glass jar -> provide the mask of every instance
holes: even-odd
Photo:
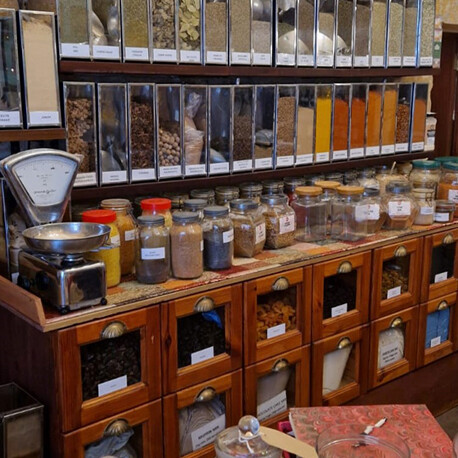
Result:
[[[183,206],[183,210],[186,211],[198,213],[200,221],[202,221],[204,216],[203,209],[208,205],[206,200],[204,199],[188,199],[184,201]]]
[[[325,181],[330,181],[339,182],[342,186],[344,179],[344,174],[340,172],[334,172],[326,174]]]
[[[263,213],[266,224],[266,242],[265,246],[268,248],[275,249],[283,248],[293,244],[295,236],[295,212],[288,204],[288,197],[284,195],[264,195],[260,198],[263,205]]]
[[[274,195],[283,194],[284,190],[284,183],[283,181],[275,180],[264,180],[266,181],[262,181],[262,194],[265,195]]]
[[[414,225],[432,225],[434,221],[434,217],[436,204],[434,199],[435,193],[433,189],[427,187],[425,188],[414,188],[412,191],[413,195],[415,198],[419,207],[419,211],[414,221]]]
[[[133,214],[135,218],[137,218],[142,215],[141,203],[142,201],[151,198],[148,196],[139,196],[134,198],[133,207]]]
[[[246,182],[239,185],[240,193],[240,198],[245,199],[249,199],[253,200],[258,203],[260,203],[260,198],[262,194],[262,184],[254,182]]]
[[[344,173],[343,181],[344,185],[351,186],[357,186],[358,184],[358,172],[355,170],[349,170]]]
[[[375,175],[375,169],[373,168],[368,168],[361,170],[358,174],[358,180],[359,186],[363,187],[364,188],[379,188],[379,183],[376,178]]]
[[[239,198],[239,188],[232,186],[223,186],[215,188],[216,196],[216,204],[219,206],[226,206],[230,210],[230,201]]]
[[[204,208],[204,219],[202,225],[203,229],[204,249],[204,264],[206,269],[214,270],[229,269],[232,265],[234,250],[234,234],[233,225],[229,215],[229,209],[224,206],[212,206]]]
[[[85,254],[86,259],[96,261],[102,261],[105,265],[106,286],[109,288],[118,285],[121,280],[120,249],[120,237],[118,228],[115,222],[116,220],[116,213],[111,210],[89,210],[82,213],[82,221],[85,222],[95,223],[108,225],[110,228],[110,235],[107,244],[101,247],[97,250],[92,251]]]
[[[138,282],[148,284],[154,284],[166,282],[170,275],[170,241],[169,230],[165,225],[165,219],[163,215],[148,215],[138,217],[138,234],[136,258],[136,277]]]
[[[296,226],[297,228],[295,237],[297,241],[306,242],[313,242],[326,239],[327,231],[327,202],[321,200],[322,188],[315,186],[306,186],[296,188],[298,199],[291,204],[296,215]]]
[[[397,171],[398,174],[403,176],[408,179],[413,168],[413,166],[411,162],[406,162],[402,163],[396,163],[396,167]]]
[[[101,208],[104,209],[115,211],[116,215],[116,222],[120,235],[120,244],[121,274],[122,276],[132,274],[135,262],[135,250],[136,228],[135,220],[132,214],[131,204],[129,200],[125,199],[106,199],[101,202]]]
[[[189,194],[185,193],[177,192],[163,192],[163,197],[171,200],[172,204],[171,205],[172,211],[175,210],[179,210],[183,208],[183,204],[185,200],[189,199]]]
[[[393,181],[402,181],[408,184],[408,179],[404,176],[393,172],[392,167],[385,165],[380,166],[376,167],[376,178],[379,184],[380,193],[382,197],[385,193],[387,184]]]
[[[322,189],[321,200],[327,203],[327,235],[331,235],[332,221],[332,206],[335,201],[338,197],[337,192],[337,188],[343,185],[337,181],[318,181],[314,184]]]
[[[234,228],[234,255],[240,257],[252,257],[262,252],[266,239],[266,227],[264,217],[262,213],[262,209],[258,203],[249,199],[237,199],[230,202],[231,210],[230,216],[233,222]]]
[[[198,214],[190,212],[179,211],[174,213],[172,217],[173,223],[170,231],[171,247],[171,261],[173,276],[180,279],[191,279],[200,277],[203,273],[203,233]]]
[[[412,162],[413,168],[410,174],[409,179],[413,189],[418,188],[426,188],[433,189],[435,195],[435,193],[438,185],[440,181],[440,165],[438,162],[430,160],[414,160]]]
[[[324,174],[319,174],[315,175],[307,175],[303,178],[305,178],[305,185],[308,186],[314,186],[317,181],[322,181],[326,180],[326,178]]]
[[[337,189],[339,197],[332,207],[333,214],[332,218],[333,224],[332,229],[333,237],[346,241],[356,241],[367,237],[367,206],[364,204],[362,196],[364,188],[357,186],[342,186]]]
[[[436,200],[436,206],[434,218],[435,222],[451,222],[454,217],[455,207],[456,207],[454,202],[446,200]]]
[[[440,156],[442,157],[437,157],[434,159],[435,161],[440,163],[441,167],[441,169],[443,169],[443,165],[447,163],[454,162],[458,162],[458,156]]]
[[[379,188],[365,188],[363,194],[363,204],[367,206],[367,234],[370,235],[377,233],[381,230],[386,219],[387,214],[386,207],[381,198]]]
[[[448,200],[454,202],[456,205],[458,202],[458,162],[447,162],[442,165],[442,170],[441,179],[438,187],[437,198],[443,200]],[[457,205],[455,209],[454,217],[458,217],[458,210]]]
[[[190,197],[194,199],[204,199],[206,200],[208,205],[214,205],[215,201],[215,191],[212,189],[194,189],[190,191]]]
[[[411,185],[405,181],[392,181],[386,185],[386,195],[382,198],[387,208],[387,217],[385,223],[385,227],[388,229],[400,230],[407,229],[411,227],[419,211],[419,206],[411,194]]]
[[[288,197],[288,201],[290,205],[294,199],[295,201],[297,197],[297,196],[295,192],[295,189],[300,186],[304,186],[305,184],[305,178],[299,177],[286,177],[283,179],[284,183],[284,189],[285,193]]]
[[[170,228],[172,226],[172,222],[171,203],[170,199],[162,198],[149,198],[141,201],[142,216],[154,215],[158,214],[164,216],[165,222],[166,227]]]

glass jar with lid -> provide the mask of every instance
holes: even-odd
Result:
[[[265,195],[274,195],[283,194],[284,192],[284,182],[279,180],[264,180],[266,181],[262,181],[262,194]]]
[[[172,215],[173,224],[170,230],[171,252],[171,262],[173,277],[181,279],[191,279],[200,277],[203,273],[203,233],[198,214],[190,212],[178,211]]]
[[[397,161],[396,165],[397,173],[401,175],[402,175],[408,179],[413,168],[413,166],[411,162],[406,162],[398,163]]]
[[[132,214],[132,210],[130,201],[126,199],[104,199],[101,203],[100,208],[115,211],[116,215],[116,224],[118,228],[120,236],[120,244],[121,274],[122,276],[132,274],[135,262],[135,250],[136,228],[135,220]]]
[[[216,204],[219,206],[225,206],[230,209],[230,201],[239,198],[239,188],[232,186],[219,186],[221,187],[216,187],[215,191],[216,195]]]
[[[204,208],[204,219],[202,224],[204,244],[204,265],[206,269],[214,270],[229,269],[232,265],[234,246],[233,242],[234,236],[233,224],[229,216],[229,209],[224,206],[212,206]]]
[[[183,206],[183,210],[198,213],[200,221],[202,221],[204,216],[204,215],[203,211],[206,206],[208,206],[207,201],[204,199],[188,199],[184,201]]]
[[[419,211],[419,207],[416,201],[412,196],[410,183],[406,181],[392,181],[386,185],[386,193],[383,200],[387,208],[387,217],[385,223],[385,227],[388,229],[398,230],[407,229],[411,227]]]
[[[325,181],[330,181],[339,182],[342,186],[344,179],[344,174],[340,172],[333,172],[326,174]]]
[[[305,185],[308,186],[314,186],[317,181],[322,181],[326,180],[326,178],[324,174],[318,174],[314,175],[307,175],[303,178],[305,178]]]
[[[262,252],[266,239],[266,227],[264,217],[262,213],[262,209],[258,203],[249,199],[237,199],[230,202],[231,210],[230,216],[233,222],[234,228],[234,255],[240,257],[252,257]]]
[[[333,214],[332,219],[333,223],[332,230],[333,236],[340,240],[349,241],[357,241],[367,236],[367,206],[364,204],[362,196],[365,189],[359,186],[342,186],[337,189],[339,198],[332,208]]]
[[[148,196],[139,196],[134,198],[133,207],[133,214],[135,218],[137,218],[142,215],[141,203],[142,201],[151,198]]]
[[[412,191],[413,195],[415,198],[419,207],[419,211],[414,221],[414,225],[432,225],[434,222],[434,217],[436,205],[434,197],[435,195],[434,189],[426,187],[424,188],[413,188]]]
[[[305,186],[305,178],[299,177],[286,177],[283,179],[284,183],[284,189],[285,193],[288,197],[290,205],[293,200],[296,200],[297,196],[295,192],[295,189],[300,186]]]
[[[150,198],[141,201],[142,216],[153,215],[159,214],[164,216],[165,222],[166,227],[170,228],[172,225],[171,202],[170,199],[162,198]]]
[[[454,162],[458,162],[458,156],[443,156],[439,157],[436,157],[434,160],[440,164],[442,170],[444,168],[443,165],[447,163]]]
[[[260,203],[260,196],[261,198],[263,188],[261,183],[253,182],[246,182],[239,185],[240,192],[240,198],[245,199],[250,199]]]
[[[437,194],[438,199],[451,201],[457,204],[458,202],[458,162],[447,162],[442,164],[442,172]],[[458,217],[458,206],[456,206],[454,216],[455,218]]]
[[[175,210],[179,210],[183,208],[183,202],[188,199],[189,199],[189,194],[180,192],[163,192],[163,197],[171,200],[172,204],[171,205],[172,211]]]
[[[327,180],[323,181],[318,181],[314,184],[322,189],[321,200],[327,203],[327,235],[331,235],[332,221],[332,206],[338,197],[337,190],[342,184],[337,181],[330,181]]]
[[[261,198],[261,202],[263,206],[263,213],[266,224],[266,242],[265,246],[268,248],[275,249],[283,248],[293,244],[295,236],[295,212],[288,204],[288,197],[285,195],[263,195]]]
[[[321,200],[322,188],[315,186],[305,186],[296,188],[296,192],[298,197],[292,204],[293,209],[296,215],[296,240],[303,242],[313,242],[326,239],[327,231],[327,202]]]
[[[344,185],[351,186],[357,186],[358,184],[358,172],[355,170],[346,170],[344,174],[343,181]]]
[[[393,181],[402,181],[408,184],[408,179],[403,175],[394,172],[392,167],[385,165],[376,167],[376,178],[379,184],[380,192],[381,196],[385,195],[386,185]]]
[[[454,217],[455,207],[456,207],[454,202],[446,200],[436,200],[436,206],[434,218],[435,222],[439,222],[443,223],[452,221]]]
[[[375,169],[373,168],[366,168],[358,172],[358,185],[364,188],[379,188],[379,183],[376,178],[375,175]]]
[[[169,230],[165,225],[165,219],[163,215],[148,215],[138,217],[138,236],[135,268],[137,281],[141,283],[152,284],[163,283],[170,277],[170,241]]]
[[[379,187],[373,188],[365,188],[363,194],[363,205],[366,205],[367,209],[367,234],[372,235],[380,231],[385,221],[387,216],[386,207],[381,198]]]
[[[424,189],[427,188],[432,189],[435,193],[440,180],[441,173],[440,172],[440,165],[438,162],[430,160],[414,160],[412,162],[413,168],[410,174],[409,179],[413,189],[418,188]]]
[[[212,189],[194,189],[190,191],[190,197],[194,199],[203,199],[207,200],[207,204],[210,205],[214,205],[215,201],[215,191]]]

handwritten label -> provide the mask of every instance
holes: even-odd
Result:
[[[164,178],[177,177],[181,176],[181,165],[176,165],[178,166],[169,166],[159,167],[159,177]]]
[[[210,164],[210,174],[229,173],[229,163],[227,162],[225,163]]]
[[[398,342],[390,342],[380,348],[381,361],[380,362],[380,369],[385,367],[398,361],[403,357],[400,346]]]
[[[323,152],[319,153],[316,153],[316,161],[317,163],[324,162],[328,162],[329,160],[329,152]]]
[[[208,63],[223,64],[227,64],[227,52],[223,52],[207,51],[207,57],[206,62]]]
[[[367,219],[371,221],[378,220],[379,220],[380,216],[380,205],[378,204],[368,204],[367,207]]]
[[[132,241],[136,239],[136,231],[134,230],[128,230],[124,232],[124,237],[125,241]]]
[[[229,243],[233,241],[234,239],[234,231],[232,228],[231,230],[223,232],[223,243]]]
[[[266,65],[270,66],[272,61],[271,54],[269,53],[254,53],[253,56],[253,64],[256,65]]]
[[[159,62],[176,62],[177,60],[177,51],[173,49],[154,49],[153,52],[153,60]]]
[[[192,51],[180,50],[180,62],[185,63],[201,63],[201,55],[200,51]]]
[[[335,160],[344,160],[348,158],[348,151],[346,150],[339,150],[337,151],[333,151],[332,155],[332,159]]]
[[[296,164],[298,165],[309,164],[313,163],[313,154],[306,154],[302,155],[297,155],[296,158]]]
[[[438,337],[432,338],[430,344],[431,348],[435,347],[441,344],[441,336],[436,336]]]
[[[314,66],[314,62],[313,55],[298,55],[297,59],[299,60],[297,62],[298,66]]]
[[[125,56],[126,60],[139,61],[149,61],[149,52],[148,48],[138,47],[125,47]]]
[[[68,43],[61,43],[61,57],[82,58],[90,58],[90,47],[88,44]]]
[[[119,235],[115,235],[110,238],[110,244],[114,247],[119,247],[120,245],[120,237]]]
[[[408,201],[396,201],[392,202],[389,202],[389,215],[392,216],[407,216],[411,214],[411,203]]]
[[[291,232],[295,230],[295,214],[290,214],[292,215],[280,217],[279,222],[279,234],[283,234]]]
[[[158,260],[165,259],[165,249],[164,247],[160,247],[158,248],[142,248],[141,251],[141,256],[142,260]]]
[[[398,296],[401,295],[401,286],[396,287],[392,288],[387,291],[387,299],[390,299]]]
[[[267,329],[267,339],[269,339],[277,337],[286,333],[286,327],[285,323],[283,323],[281,324]]]
[[[20,115],[19,111],[0,111],[0,126],[13,127],[19,127],[21,126],[21,122]]]
[[[234,161],[233,164],[233,170],[234,172],[251,170],[253,165],[252,160],[242,160],[238,161]]]
[[[155,169],[151,168],[146,168],[148,169],[136,169],[132,170],[132,181],[140,181],[155,180],[156,176],[156,172]]]
[[[294,163],[294,156],[277,156],[277,158],[276,163],[278,167],[292,166]]]
[[[98,384],[98,396],[100,397],[125,388],[127,387],[127,375],[125,375],[120,377]]]
[[[272,168],[273,162],[272,163],[272,158],[262,158],[260,159],[255,159],[255,168],[258,169],[263,169]]]
[[[261,243],[261,242],[265,241],[266,237],[266,227],[265,223],[264,223],[257,225],[256,228],[255,244]]]
[[[191,365],[192,365],[205,361],[214,357],[214,347],[212,346],[193,353],[191,353]]]
[[[212,443],[213,443],[217,435],[225,429],[226,425],[226,420],[225,415],[221,415],[221,416],[199,428],[192,432],[191,433],[191,438],[193,452],[194,451],[198,450]]]
[[[231,63],[233,64],[250,65],[251,61],[250,56],[251,58],[250,53],[232,52],[231,55]]]
[[[434,279],[434,283],[438,283],[447,280],[448,276],[448,272],[443,272],[435,275]]]
[[[94,45],[93,48],[93,57],[97,59],[119,60],[120,58],[120,51],[118,46],[108,46]]]
[[[259,421],[263,421],[276,415],[287,411],[287,399],[286,390],[284,390],[272,398],[257,406],[257,417]]]
[[[118,183],[123,182],[127,182],[127,171],[106,171],[102,172],[102,183],[105,184]]]
[[[86,173],[78,173],[75,182],[74,186],[76,187],[89,186],[96,185],[97,183],[97,177],[96,172],[90,172]]]
[[[59,112],[55,111],[46,111],[48,112],[40,111],[31,111],[29,114],[29,122],[31,126],[60,125]]]
[[[348,304],[346,303],[343,304],[339,305],[332,308],[331,309],[331,316],[332,318],[340,316],[348,312]]]
[[[446,213],[436,212],[434,217],[436,222],[447,222],[450,220],[450,216],[449,213]]]

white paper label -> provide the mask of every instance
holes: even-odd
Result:
[[[408,67],[415,67],[416,65],[416,60],[415,56],[403,56],[403,66]]]
[[[332,308],[331,309],[331,316],[332,318],[340,316],[348,312],[348,304],[346,303],[343,304],[339,305]]]
[[[141,259],[144,260],[158,260],[165,259],[165,249],[164,247],[160,247],[158,248],[142,248],[141,251]]]
[[[294,156],[278,156],[276,160],[277,162],[277,166],[279,167],[292,166],[294,163]]]
[[[120,377],[98,384],[98,396],[100,397],[125,388],[127,387],[127,375],[125,375]]]
[[[392,202],[389,202],[389,215],[392,216],[407,216],[411,214],[411,203],[408,201],[396,201]]]
[[[202,239],[200,242],[200,251],[203,252],[204,250],[204,242]]]
[[[424,142],[414,142],[416,143],[412,143],[412,147],[411,150],[414,151],[422,151],[424,148]]]
[[[434,208],[432,207],[426,206],[422,206],[420,209],[420,214],[423,215],[432,215],[434,212]]]
[[[408,143],[398,143],[397,145],[396,143],[395,150],[397,152],[407,152],[408,150]]]
[[[224,64],[227,64],[227,52],[221,52],[207,51],[206,55],[207,55],[206,63]]]
[[[135,229],[131,230],[128,230],[124,232],[124,237],[125,241],[132,241],[136,239],[136,233]]]
[[[368,218],[368,209],[367,205],[359,205],[355,206],[355,220],[358,222],[366,221]]]
[[[383,67],[384,65],[384,56],[372,56],[371,59],[371,66],[376,67]]]
[[[252,169],[252,164],[253,166],[252,160],[243,160],[239,161],[234,161],[233,164],[233,170],[234,172],[250,170]]]
[[[386,345],[381,347],[380,350],[381,355],[380,362],[380,369],[381,369],[387,366],[400,360],[403,356],[401,352],[400,346],[398,342],[391,342]]]
[[[251,58],[250,53],[232,52],[231,55],[231,63],[234,64],[239,64],[250,65],[251,61],[250,56]]]
[[[253,64],[256,65],[266,65],[270,66],[272,58],[270,53],[254,53],[253,56]]]
[[[401,57],[399,56],[390,56],[388,59],[388,66],[392,67],[393,66],[401,66]]]
[[[106,46],[94,45],[93,48],[93,56],[94,58],[114,60],[119,60],[120,56],[120,51],[118,46]]]
[[[438,283],[447,280],[448,276],[448,274],[447,272],[443,272],[435,275],[434,279],[434,283]]]
[[[193,353],[191,353],[191,365],[192,365],[205,361],[214,357],[214,347],[212,346]]]
[[[229,163],[227,162],[224,163],[210,164],[210,174],[229,173]]]
[[[322,55],[318,56],[316,62],[318,67],[332,67],[334,63],[334,60],[332,56]]]
[[[314,64],[314,62],[313,55],[298,55],[298,63],[297,61],[298,66],[313,66]]]
[[[401,286],[397,286],[399,287],[392,288],[387,291],[387,299],[390,299],[398,296],[401,295]]]
[[[290,66],[295,65],[295,55],[293,54],[279,53],[277,53],[277,65],[285,65]]]
[[[380,205],[378,204],[370,204],[368,205],[367,206],[367,219],[371,221],[375,221],[379,220],[380,216]]]
[[[12,283],[17,285],[19,274],[19,272],[15,272],[11,274],[11,279]]]
[[[280,217],[279,222],[279,233],[282,234],[291,232],[295,230],[295,216],[296,215],[292,214],[290,216],[286,216]]]
[[[336,67],[351,67],[351,56],[336,56]]]
[[[148,48],[136,47],[125,47],[125,56],[126,60],[144,61],[148,61],[149,59],[149,52]]]
[[[332,159],[335,160],[344,160],[348,158],[348,151],[346,150],[339,150],[337,151],[333,151],[332,155]]]
[[[35,126],[58,125],[60,123],[59,118],[59,113],[56,111],[47,112],[35,111],[31,111],[29,114],[30,126]]]
[[[192,450],[195,451],[200,449],[208,445],[213,443],[217,435],[225,429],[226,425],[226,419],[224,414],[212,421],[207,423],[194,431],[191,434]]]
[[[296,156],[296,164],[298,165],[309,164],[313,163],[313,154],[307,154],[303,155],[300,155]]]
[[[115,235],[110,238],[110,244],[114,246],[112,247],[119,247],[120,245],[120,237],[119,235]]]
[[[256,226],[256,231],[255,244],[256,244],[260,243],[266,239],[266,227],[265,223],[263,223]]]
[[[421,57],[420,60],[420,66],[432,66],[433,62],[433,60],[432,56],[428,57]]]
[[[265,420],[273,417],[276,415],[287,411],[288,408],[287,403],[287,399],[286,390],[284,390],[272,398],[257,406],[257,413],[256,418],[261,422]]]
[[[354,62],[354,66],[357,67],[368,67],[369,65],[369,56],[355,56]]]
[[[66,43],[61,43],[61,57],[85,58],[90,58],[90,47],[88,44]]]
[[[267,329],[267,339],[269,339],[277,337],[286,333],[286,327],[285,323],[283,323],[281,324]]]
[[[442,213],[436,212],[434,218],[436,222],[447,222],[450,220],[449,215],[449,213]]]
[[[372,156],[379,155],[380,153],[380,146],[367,146],[366,149],[366,156]]]
[[[0,126],[5,127],[20,127],[21,125],[20,115],[19,111],[0,111]]]
[[[176,62],[177,60],[177,51],[173,49],[153,49],[153,60],[159,62]]]
[[[448,199],[456,203],[458,203],[458,190],[456,190],[450,189],[448,192]]]
[[[232,228],[231,230],[223,232],[223,243],[229,243],[233,241],[234,239],[234,232]]]
[[[155,169],[151,168],[146,168],[148,169],[136,169],[132,170],[132,181],[140,181],[155,180],[156,176],[156,172]]]
[[[127,182],[127,171],[109,171],[105,172],[106,171],[102,172],[102,183],[105,184]]]
[[[85,186],[89,186],[96,185],[97,183],[97,176],[95,172],[89,172],[87,173],[78,173],[76,177],[74,186],[76,187]]]
[[[355,158],[359,158],[364,157],[364,148],[354,148],[350,150],[350,157],[351,159]]]
[[[190,51],[180,50],[180,62],[185,63],[201,63],[201,55],[200,51]]]
[[[181,176],[181,165],[176,165],[178,166],[167,166],[159,167],[159,176],[162,178],[177,177]]]
[[[395,152],[395,148],[394,145],[383,145],[382,148],[381,153],[382,155],[393,154]]]
[[[197,164],[195,165],[186,165],[185,170],[185,172],[186,176],[201,175],[206,175],[206,165],[204,164]]]
[[[328,162],[329,160],[329,152],[324,152],[320,153],[316,153],[316,162],[319,163],[324,162]]]
[[[435,347],[441,344],[441,336],[436,336],[438,337],[432,338],[430,344],[431,348]]]
[[[255,168],[258,169],[263,169],[272,168],[272,158],[262,158],[260,159],[255,159]]]

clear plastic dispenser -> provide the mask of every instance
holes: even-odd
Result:
[[[58,14],[57,14],[59,30],[60,52],[61,58],[86,59],[90,59],[89,32],[88,7],[86,0],[58,0],[57,4]]]

